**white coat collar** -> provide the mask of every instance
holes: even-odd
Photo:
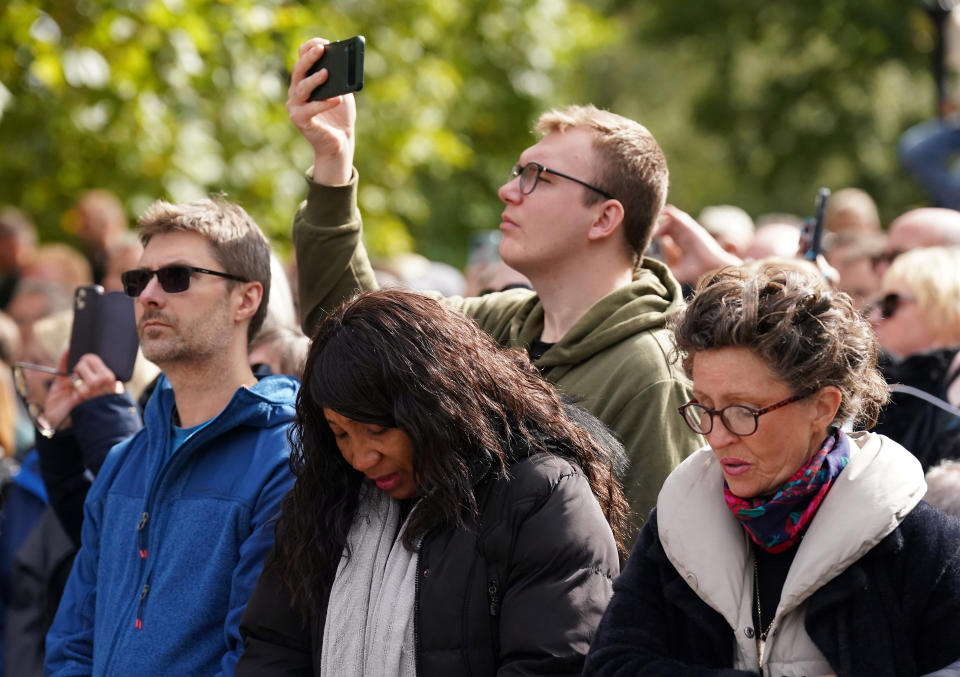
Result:
[[[921,499],[926,490],[922,468],[916,458],[893,440],[876,434],[863,432],[848,435],[852,457],[824,500],[800,544],[784,585],[777,616],[788,612],[803,603],[813,592],[838,575],[896,528]],[[704,602],[720,613],[734,629],[743,622],[741,610],[745,584],[753,579],[744,575],[750,554],[748,535],[724,502],[722,473],[712,449],[706,447],[689,456],[666,480],[658,498],[657,515],[660,541],[668,558],[679,573]]]

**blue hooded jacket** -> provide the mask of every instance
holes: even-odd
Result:
[[[173,454],[169,454],[174,393],[163,376],[145,410],[145,428],[111,450],[86,499],[81,544],[55,619],[47,637],[45,675],[231,675],[243,648],[237,626],[273,541],[273,521],[293,480],[288,464],[287,428],[293,417],[298,380],[284,376],[268,376],[251,388],[239,388],[223,411],[188,437]]]

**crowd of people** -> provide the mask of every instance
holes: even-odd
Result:
[[[734,205],[712,205],[694,217],[667,202],[668,162],[652,134],[638,122],[588,105],[547,111],[503,186],[497,258],[465,273],[412,256],[372,265],[363,246],[353,95],[309,101],[327,72],[310,73],[326,42],[314,38],[301,46],[288,92],[288,115],[315,152],[303,202],[292,220],[296,265],[284,268],[251,216],[224,197],[177,205],[158,200],[129,229],[121,200],[101,189],[82,195],[68,220],[84,248],[39,243],[28,215],[12,207],[0,210],[0,469],[0,646],[6,675],[778,675],[958,675],[960,665],[960,212],[945,208],[911,209],[883,228],[872,198],[856,188],[834,191],[826,208],[822,257],[800,259],[803,219],[789,214],[750,215]],[[140,347],[131,378],[121,381],[100,353],[69,359],[76,290],[91,284],[131,305]]]

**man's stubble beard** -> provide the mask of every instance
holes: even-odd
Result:
[[[195,363],[201,368],[213,357],[223,353],[229,344],[230,336],[228,331],[213,331],[228,321],[222,306],[215,309],[211,315],[199,318],[188,326],[183,326],[179,321],[164,313],[145,314],[140,322],[153,318],[160,318],[170,326],[157,330],[158,336],[154,339],[144,339],[141,332],[141,347],[144,357],[163,369],[173,366]]]

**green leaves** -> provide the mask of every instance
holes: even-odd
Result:
[[[360,197],[373,253],[384,254],[414,248],[458,262],[464,258],[470,228],[496,227],[500,208],[494,192],[519,151],[533,141],[528,132],[536,113],[556,100],[558,75],[609,30],[593,10],[573,0],[502,0],[443,3],[421,0],[301,3],[280,1],[144,0],[31,3],[9,0],[0,27],[0,203],[16,204],[35,215],[45,240],[64,239],[59,218],[83,189],[100,186],[117,192],[134,218],[157,197],[180,202],[221,190],[246,207],[282,250],[288,246],[291,217],[305,192],[302,173],[312,160],[309,147],[289,122],[284,106],[289,75],[300,42],[317,34],[335,41],[361,32],[367,36],[366,85],[359,97],[357,164],[363,177]]]
[[[672,172],[672,200],[693,211],[708,203],[737,202],[750,211],[811,211],[816,186],[860,185],[874,194],[887,218],[923,197],[896,165],[895,143],[905,125],[933,114],[928,62],[933,30],[922,11],[896,0],[813,0],[801,3],[743,2],[606,2],[606,7],[580,0],[396,0],[332,0],[310,3],[275,0],[118,0],[112,2],[7,0],[0,25],[0,202],[18,205],[36,217],[45,240],[63,239],[60,217],[84,188],[103,187],[120,194],[132,218],[157,197],[181,202],[221,190],[248,209],[283,252],[288,248],[291,217],[305,193],[302,174],[312,160],[310,149],[289,121],[284,106],[289,76],[300,43],[316,34],[334,40],[360,33],[367,37],[365,88],[358,95],[357,164],[362,176],[361,202],[372,252],[382,255],[416,247],[428,256],[462,264],[471,231],[496,227],[502,206],[494,193],[522,149],[533,143],[532,124],[545,108],[589,101],[644,122],[664,145]]]
[[[931,23],[917,4],[893,0],[811,0],[800,3],[710,0],[699,3],[654,1],[639,8],[624,3],[619,11],[631,35],[620,47],[620,58],[595,64],[606,52],[583,61],[581,80],[585,97],[643,121],[663,145],[671,170],[671,201],[694,213],[707,204],[735,202],[754,214],[785,211],[811,216],[817,186],[858,186],[873,194],[886,221],[925,198],[899,165],[896,146],[900,134],[910,124],[935,115],[929,59]],[[639,83],[633,90],[623,91],[622,83]]]

